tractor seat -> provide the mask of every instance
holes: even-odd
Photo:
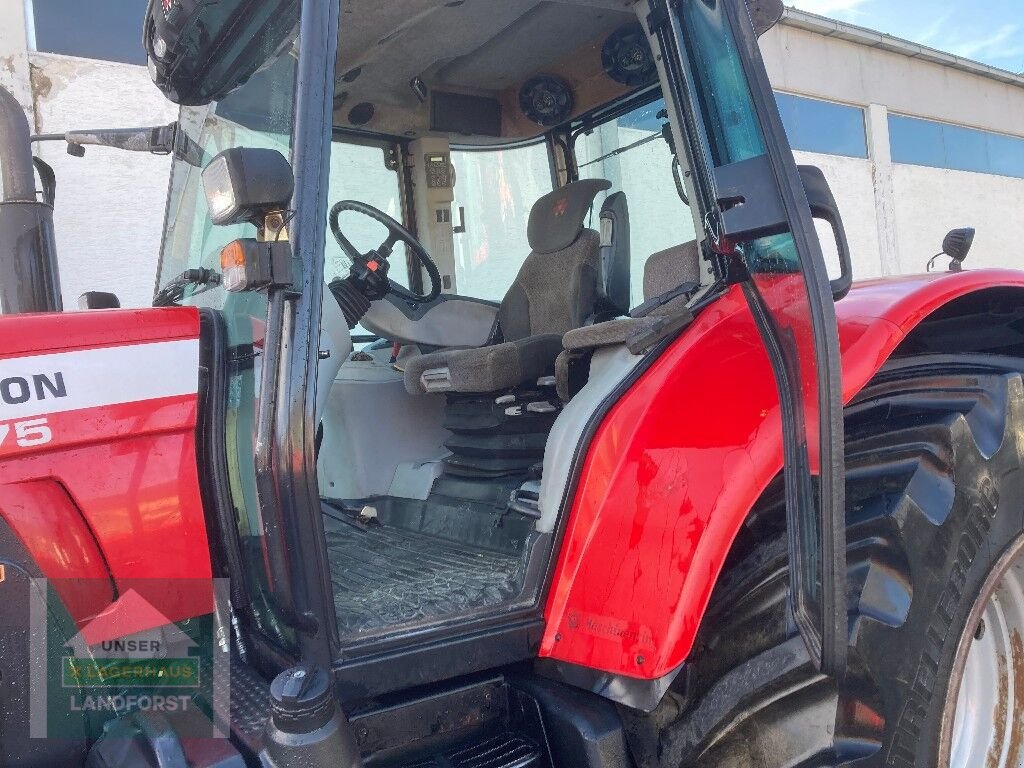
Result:
[[[622,314],[614,298],[621,294],[622,269],[602,262],[610,254],[626,254],[625,278],[628,282],[628,249],[602,247],[602,235],[583,226],[597,194],[612,187],[608,180],[581,180],[567,185],[540,198],[532,208],[528,226],[528,241],[532,250],[500,304],[491,345],[467,349],[449,348],[414,358],[405,365],[405,386],[411,394],[442,392],[489,393],[509,389],[553,373],[555,361],[562,349],[563,334],[600,318],[601,314]],[[628,224],[624,234],[628,243]]]

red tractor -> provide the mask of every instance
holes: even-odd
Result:
[[[795,164],[756,42],[783,12],[769,0],[151,0],[143,34],[155,83],[181,107],[178,122],[160,129],[67,134],[70,151],[89,143],[173,154],[154,308],[120,310],[115,292],[83,295],[82,311],[62,313],[52,234],[53,176],[37,161],[44,199],[37,195],[27,124],[13,99],[0,99],[0,307],[0,764],[24,766],[362,766],[434,768],[933,766],[1024,766],[1024,379],[1024,273],[959,270],[971,233],[950,236],[951,271],[853,284],[843,221],[822,171]],[[838,263],[831,279],[815,220]]]

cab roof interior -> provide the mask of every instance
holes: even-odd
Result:
[[[636,89],[610,78],[602,63],[602,46],[613,32],[638,21],[634,8],[636,0],[342,0],[339,37],[339,53],[334,105],[336,126],[408,138],[442,136],[461,144],[490,144],[524,140],[540,135],[548,129],[526,116],[520,106],[519,93],[524,83],[538,75],[552,75],[569,85],[572,91],[571,116],[579,115]],[[465,129],[454,130],[431,121],[431,103],[438,92],[483,98],[473,103],[483,104],[495,129],[482,132]],[[425,87],[418,95],[412,84],[418,77]]]

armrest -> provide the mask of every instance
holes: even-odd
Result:
[[[655,317],[642,317],[638,318],[622,318],[587,326],[567,332],[563,338],[563,348],[569,352],[595,349],[602,347],[625,344],[634,337],[641,335],[656,327],[663,318]]]

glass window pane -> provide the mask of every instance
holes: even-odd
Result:
[[[262,357],[267,302],[265,292],[227,292],[220,284],[208,288],[188,289],[183,303],[215,308],[224,320],[230,358],[228,366],[228,395],[224,415],[230,488],[238,522],[244,565],[252,594],[252,608],[258,629],[286,649],[292,647],[294,633],[284,624],[264,566],[266,527],[257,498],[255,467],[256,412],[259,404]],[[206,107],[182,107],[178,119],[184,131],[204,151],[204,164],[222,150],[233,147],[271,148],[290,156],[296,60],[286,54],[223,100]],[[199,169],[176,157],[172,163],[171,182],[158,284],[162,288],[187,268],[204,267],[220,272],[220,249],[233,239],[257,235],[253,224],[214,226],[210,219]]]
[[[867,146],[864,111],[856,107],[781,93],[776,93],[776,98],[791,147],[796,150],[863,158],[867,158]]]
[[[328,208],[343,200],[354,200],[372,205],[398,221],[403,223],[399,173],[386,165],[386,157],[394,148],[377,145],[362,145],[337,141],[332,144],[330,166]],[[386,240],[388,234],[385,226],[362,214],[346,211],[339,215],[339,226],[352,243],[362,254],[377,247]],[[325,248],[325,280],[329,282],[336,277],[348,276],[351,261],[334,238],[328,226]],[[390,259],[388,277],[404,287],[410,286],[405,243],[397,243]]]
[[[652,254],[696,239],[693,214],[679,197],[673,175],[673,154],[661,131],[666,119],[657,116],[665,107],[664,100],[660,99],[576,138],[574,149],[580,178],[603,178],[612,182],[611,190],[598,196],[593,209],[591,226],[595,227],[602,203],[607,195],[620,191],[626,194],[630,220],[631,304],[636,307],[644,301],[643,278],[646,261]]]
[[[680,15],[689,36],[685,51],[694,79],[708,87],[698,87],[696,95],[710,140],[710,149],[715,166],[720,167],[763,155],[766,151],[757,115],[749,99],[749,89],[735,40],[728,31],[725,15],[716,3],[694,3],[682,4]]]
[[[935,167],[945,167],[945,148],[942,124],[896,115],[889,115],[890,140],[892,147],[892,158],[895,162]]]
[[[987,134],[988,152],[990,164],[990,172],[996,174],[1024,178],[1024,140],[1014,137],[998,134]]]
[[[785,467],[787,515],[793,563],[790,600],[793,614],[811,652],[826,666],[844,664],[845,655],[838,624],[845,623],[845,612],[837,609],[841,581],[832,578],[828,567],[841,554],[842,537],[825,542],[823,520],[828,519],[841,528],[843,511],[833,495],[815,494],[812,475],[834,466],[833,454],[838,448],[827,419],[819,419],[819,392],[828,395],[827,408],[838,408],[836,392],[822,385],[838,379],[838,372],[826,354],[829,346],[838,351],[832,308],[823,297],[824,279],[812,252],[804,252],[791,234],[739,244],[738,250],[752,273],[745,292],[766,343],[774,350],[772,364],[782,399],[781,414],[785,431]],[[706,124],[712,159],[716,168],[768,152],[761,131],[763,119],[756,111],[757,98],[742,74],[742,62],[728,27],[729,5],[707,0],[678,4],[681,38],[688,50],[690,76],[704,115],[715,114]],[[714,61],[710,67],[700,57]]]
[[[1024,178],[1024,138],[989,132],[966,127],[898,115],[889,115],[889,122],[892,157],[895,162],[973,172]]]
[[[502,299],[531,250],[527,240],[527,226],[530,212],[536,200],[552,190],[551,172],[546,144],[536,144],[525,147],[494,151],[452,151],[451,159],[456,171],[454,211],[464,206],[466,231],[455,235],[456,285],[459,295],[498,301]]]
[[[48,0],[34,0],[32,7],[37,51],[47,52],[142,65],[146,65],[146,54],[141,41],[144,16],[147,4],[146,0]]]
[[[988,157],[988,144],[986,134],[980,131],[949,125],[943,126],[946,166],[951,169],[984,173],[992,172]]]

